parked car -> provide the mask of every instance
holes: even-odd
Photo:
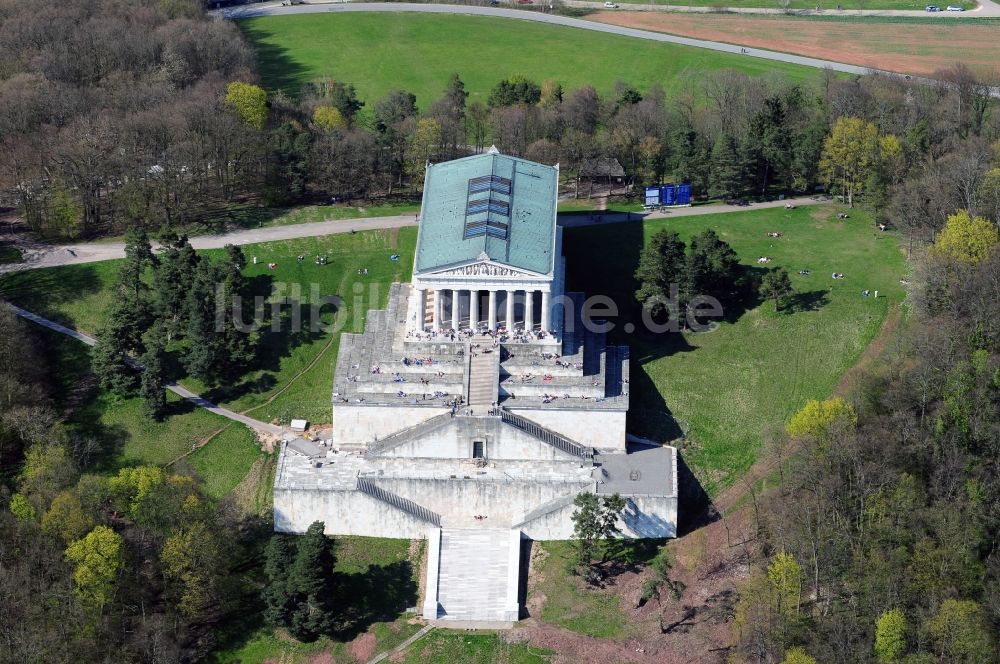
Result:
[[[960,12],[964,11],[964,8],[960,6],[956,6],[950,5],[946,7],[946,10],[950,12]]]
[[[604,3],[604,8],[611,9],[615,9],[619,8],[619,5],[613,2],[607,1],[605,2]]]
[[[928,12],[938,12],[940,11],[940,7],[935,5],[929,5],[925,7],[925,11]]]

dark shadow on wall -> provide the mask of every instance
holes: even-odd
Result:
[[[678,504],[678,537],[681,537],[718,520],[720,515],[710,497],[691,469],[686,462],[679,450],[677,464]]]

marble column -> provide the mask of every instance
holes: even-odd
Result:
[[[497,292],[494,290],[490,290],[488,298],[488,309],[487,320],[490,333],[495,331],[497,322],[496,317],[496,296]]]
[[[514,328],[514,291],[508,289],[505,293],[505,315],[504,324],[508,331],[512,331]]]
[[[550,304],[549,297],[550,295],[548,291],[541,291],[541,320],[540,324],[543,331],[548,332],[550,325],[550,310],[549,312]]]
[[[451,310],[451,328],[457,331],[459,328],[460,317],[459,319],[460,305],[460,291],[456,289],[452,289]]]
[[[469,319],[470,323],[469,327],[474,330],[478,327],[479,319],[479,290],[470,290],[470,305],[469,307],[470,315]]]
[[[443,300],[442,302],[443,292],[440,290],[434,290],[433,329],[435,331],[439,331],[442,325],[443,311]]]
[[[423,331],[425,327],[426,303],[426,289],[416,289],[415,330]]]
[[[534,291],[529,290],[525,290],[524,307],[524,329],[528,331],[532,330],[534,325],[533,314]]]

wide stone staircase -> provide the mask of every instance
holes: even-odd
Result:
[[[493,340],[488,337],[474,338],[468,351],[469,355],[468,400],[469,406],[490,406],[498,401],[499,367],[499,357],[500,353],[489,348]],[[480,348],[474,347],[478,343]]]
[[[509,622],[518,620],[517,592],[519,557],[519,534],[506,529],[470,528],[466,529],[444,529],[440,531],[439,570],[437,580],[437,620],[476,622]]]

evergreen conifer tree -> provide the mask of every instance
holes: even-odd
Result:
[[[740,192],[742,187],[741,182],[741,162],[736,142],[732,135],[722,134],[715,141],[711,155],[711,169],[709,187],[709,195],[723,200],[735,198]]]
[[[293,596],[294,607],[291,612],[288,628],[293,635],[301,641],[312,640],[332,629],[335,623],[335,614],[332,603],[334,590],[333,576],[334,558],[331,548],[331,540],[324,535],[325,524],[319,521],[310,525],[306,533],[298,539],[297,554],[288,579],[288,586]]]
[[[167,341],[183,335],[187,327],[187,300],[196,269],[200,259],[184,235],[165,234],[160,239],[163,249],[154,273],[155,314],[164,326]]]
[[[278,533],[272,536],[265,550],[264,571],[266,582],[263,592],[265,604],[265,618],[270,624],[284,626],[289,625],[293,602],[293,598],[289,583],[291,569],[295,561],[296,547],[292,536]]]
[[[167,403],[165,387],[167,382],[167,362],[165,332],[162,326],[158,324],[152,327],[145,337],[146,350],[139,360],[143,366],[140,385],[140,395],[143,399],[144,409],[149,417],[157,421],[161,421],[166,413]]]
[[[187,331],[188,350],[184,358],[185,368],[190,375],[209,384],[215,383],[218,378],[218,369],[224,358],[221,346],[221,336],[216,328],[221,326],[221,321],[217,321],[215,282],[216,271],[209,261],[200,261],[195,270],[195,275],[187,294],[186,303]]]

